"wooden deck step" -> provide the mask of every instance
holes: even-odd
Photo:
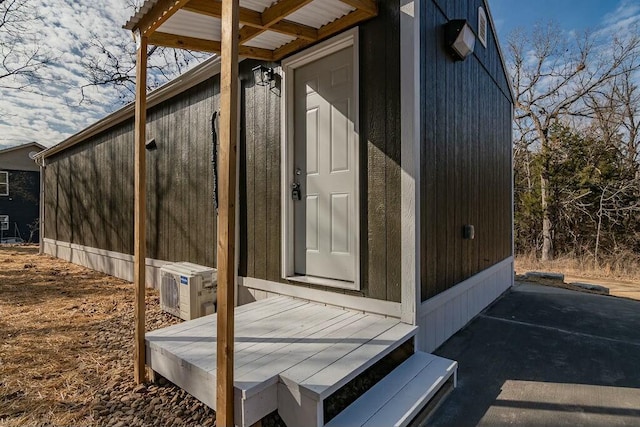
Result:
[[[278,412],[288,427],[318,427],[324,425],[324,400],[414,336],[417,328],[411,325],[400,323],[389,324],[389,319],[365,317],[358,322],[341,329],[339,333],[346,338],[328,346],[280,373],[280,381],[278,385]]]
[[[275,410],[294,422],[285,421],[291,427],[323,426],[322,411],[324,399],[415,335],[417,327],[403,323],[398,319],[383,317],[288,297],[275,297],[238,307],[235,312],[234,378],[235,394],[235,423],[239,426],[248,427]],[[216,395],[216,315],[212,315],[146,333],[147,363],[155,372],[184,389],[210,407],[215,407]]]
[[[327,424],[326,427],[348,427],[407,426],[420,412],[436,394],[443,385],[453,376],[455,386],[457,367],[457,362],[422,352],[417,352],[399,366]]]

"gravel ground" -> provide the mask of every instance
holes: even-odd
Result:
[[[133,288],[130,283],[50,257],[37,255],[37,247],[0,247],[0,426],[107,426],[114,427],[137,426],[215,426],[215,412],[172,384],[161,378],[156,384],[135,385],[133,378]],[[149,289],[146,300],[146,328],[152,330],[178,323],[178,319],[160,311],[158,292]]]
[[[96,393],[91,405],[95,425],[115,427],[138,426],[215,426],[215,412],[176,386],[162,378],[155,384],[135,385],[132,376],[132,371],[125,372],[117,368],[105,388]],[[131,359],[132,335],[128,333],[133,316],[133,311],[114,318],[96,338],[100,346],[113,355],[115,363],[119,365],[121,360]],[[147,304],[147,326],[152,325],[151,330],[177,323],[173,319],[159,310],[159,299],[155,294]]]

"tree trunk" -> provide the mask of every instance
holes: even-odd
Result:
[[[595,245],[594,258],[596,268],[598,268],[599,264],[598,260],[601,230],[602,223],[603,207],[603,202],[605,194],[606,189],[606,185],[603,189],[600,197],[598,213],[597,214],[598,219],[596,237]]]
[[[548,195],[549,179],[545,170],[541,174],[541,201],[543,221],[542,228],[543,241],[541,259],[543,261],[548,261],[553,260],[554,256],[552,229],[552,224],[548,201]]]

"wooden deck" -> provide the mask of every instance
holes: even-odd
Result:
[[[402,323],[397,320],[286,297],[276,297],[237,307],[235,313],[235,424],[241,426],[249,426],[277,409],[289,427],[323,425],[322,404],[325,398],[388,354],[416,333],[416,327]],[[216,379],[216,314],[146,333],[147,364],[154,370],[211,407],[215,409]]]

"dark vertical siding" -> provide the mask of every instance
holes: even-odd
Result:
[[[400,147],[399,6],[396,0],[383,0],[378,2],[380,15],[360,27],[360,70],[361,262],[362,291],[355,293],[377,299],[400,301]],[[155,138],[158,150],[147,152],[148,206],[148,257],[170,261],[187,260],[206,265],[215,265],[216,226],[211,197],[212,187],[210,116],[218,104],[219,80],[215,77],[151,109],[148,113],[147,138]],[[133,253],[133,125],[131,120],[49,158],[46,177],[47,193],[47,237],[125,253]],[[281,282],[281,184],[280,89],[254,85],[251,70],[258,62],[246,60],[240,64],[241,92],[241,126],[239,150],[240,178],[239,183],[240,275]],[[325,289],[334,292],[347,292],[334,289]]]
[[[362,25],[360,29],[360,99],[361,179],[362,189],[360,206],[362,211],[361,234],[361,273],[368,297],[400,302],[401,239],[400,190],[400,60],[399,25],[399,5],[397,1],[378,1],[379,13],[378,17]]]
[[[453,62],[444,47],[441,27],[450,19],[467,18],[475,31],[477,26],[477,8],[483,4],[482,0],[466,1],[461,0],[451,1],[434,0],[425,2],[421,18],[422,27],[421,90],[422,124],[421,179],[421,293],[423,301],[447,289],[510,256],[511,250],[511,100],[494,36],[488,26],[488,44],[486,50],[478,41],[475,54],[463,62]],[[462,232],[464,224],[473,224],[475,228],[475,240],[463,240]]]
[[[218,81],[215,77],[149,110],[147,128],[148,138],[156,138],[157,150],[147,152],[147,239],[148,257],[170,261],[186,260],[205,265],[215,266],[216,225],[212,199],[211,133],[210,117],[217,103]],[[58,240],[129,254],[133,254],[133,121],[129,120],[47,159],[45,178],[46,237]]]
[[[397,1],[385,0],[378,2],[380,16],[360,26],[360,141],[361,279],[362,291],[355,294],[383,300],[400,301],[400,258],[401,252],[400,229],[400,84],[399,7]],[[274,281],[281,281],[281,236],[280,97],[279,86],[273,89],[254,85],[251,70],[258,62],[245,60],[240,66],[242,108],[241,112],[240,175],[240,275]],[[329,288],[325,289],[334,292],[347,292]]]
[[[219,81],[217,77],[196,86],[149,111],[147,128],[148,138],[156,138],[157,150],[147,151],[148,225],[147,229],[149,257],[173,261],[187,260],[198,264],[214,266],[216,241],[216,215],[213,203],[213,190],[211,116],[218,107]]]
[[[36,226],[36,222],[39,218],[39,206],[40,173],[35,171],[2,169],[3,172],[8,172],[9,188],[9,196],[0,196],[0,215],[9,215],[9,229],[2,232],[2,237],[17,237],[21,236],[26,242],[30,239],[30,227]],[[39,236],[37,232],[32,237],[31,242],[39,242]]]
[[[132,123],[129,121],[110,130],[110,131],[52,157],[46,160],[45,185],[45,233],[48,238],[124,253],[133,253],[133,188],[132,171],[133,166]]]

